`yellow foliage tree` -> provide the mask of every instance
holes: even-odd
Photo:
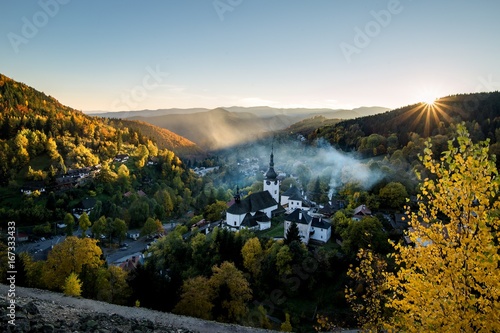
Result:
[[[247,240],[247,241],[242,248],[243,265],[252,275],[255,279],[259,276],[261,269],[261,263],[263,256],[263,251],[259,239],[256,237],[254,237]]]
[[[202,276],[199,276],[194,278],[188,279],[183,283],[182,290],[181,299],[174,309],[174,313],[196,317],[208,320],[212,319],[211,314],[213,306],[211,302],[214,293],[212,288],[208,283],[208,279]]]
[[[71,273],[80,274],[84,265],[86,265],[90,268],[97,268],[103,265],[104,261],[101,259],[102,251],[97,245],[97,241],[89,238],[79,238],[71,236],[55,246],[49,254],[42,273],[42,278],[46,287],[50,289],[63,289],[65,280]]]
[[[209,284],[213,290],[216,301],[214,303],[219,313],[215,313],[217,320],[223,321],[238,322],[247,314],[248,310],[246,303],[248,301],[252,298],[252,292],[248,282],[241,271],[237,269],[233,263],[225,261],[219,266],[215,266],[212,268],[213,274],[209,280]]]
[[[449,141],[448,151],[443,154],[439,161],[433,159],[430,143],[428,143],[421,160],[433,178],[423,179],[418,212],[411,213],[409,222],[414,232],[407,233],[414,246],[395,245],[396,251],[395,260],[400,269],[396,274],[387,274],[389,286],[394,294],[388,305],[395,313],[389,327],[396,331],[415,332],[500,332],[500,284],[499,255],[500,250],[498,209],[500,205],[498,198],[499,180],[494,161],[489,159],[487,142],[473,144],[464,126],[459,125],[456,143]]]
[[[80,296],[81,292],[82,283],[79,279],[77,274],[73,273],[71,273],[65,280],[63,290],[64,294],[68,296],[76,296],[74,297]]]
[[[351,266],[346,274],[355,281],[356,285],[354,289],[346,287],[345,292],[346,299],[354,312],[359,325],[364,329],[369,331],[371,330],[378,331],[383,328],[384,320],[384,307],[386,299],[386,279],[385,275],[387,264],[381,257],[370,249],[365,249],[361,248],[357,255],[358,260],[360,263],[358,267],[354,268]]]
[[[283,332],[292,332],[293,327],[292,326],[290,322],[290,315],[287,313],[285,313],[285,320],[281,325],[280,330]]]

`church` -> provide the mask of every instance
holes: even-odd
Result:
[[[271,218],[284,212],[284,210],[279,203],[280,201],[280,189],[281,181],[274,169],[274,155],[272,150],[270,157],[269,167],[264,178],[263,191],[250,194],[246,198],[241,198],[240,194],[238,189],[234,199],[234,203],[226,210],[226,227],[232,230],[239,230],[242,228],[247,228],[253,230],[265,230],[271,228]]]

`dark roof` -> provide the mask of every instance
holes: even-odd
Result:
[[[361,215],[366,216],[371,215],[371,210],[365,205],[361,205],[357,207],[356,207],[353,212],[353,215]]]
[[[257,219],[249,213],[247,213],[244,218],[241,224],[241,226],[243,226],[249,228],[255,227],[258,226]]]
[[[305,200],[304,199],[300,193],[293,193],[293,194],[289,196],[288,200],[301,201]]]
[[[337,211],[341,209],[345,208],[346,205],[344,201],[342,200],[334,200],[328,203],[329,204],[324,205],[324,207],[319,210],[319,213],[327,216],[331,216],[332,215]]]
[[[227,209],[227,213],[239,215],[252,212],[256,212],[277,205],[276,201],[271,195],[268,191],[262,191],[260,192],[252,193],[243,199],[239,202],[236,202]]]
[[[282,196],[286,196],[290,197],[294,194],[302,195],[300,193],[300,190],[295,186],[291,186],[290,188],[285,191],[282,195]]]
[[[84,209],[90,209],[94,207],[96,203],[96,199],[92,198],[86,198],[81,201],[81,207]]]
[[[313,217],[312,222],[312,226],[316,228],[327,229],[331,228],[331,224],[330,221],[327,220],[319,217]]]
[[[294,211],[285,217],[285,220],[288,221],[303,224],[307,224],[311,223],[312,217],[305,211],[300,210],[302,209],[295,209]]]

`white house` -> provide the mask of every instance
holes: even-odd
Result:
[[[286,237],[287,232],[292,223],[296,223],[298,227],[300,236],[303,243],[308,244],[310,239],[310,237],[312,230],[312,217],[307,213],[309,212],[299,209],[295,209],[293,212],[285,217],[284,228],[284,237]]]
[[[321,217],[313,217],[311,225],[311,230],[310,239],[325,243],[329,241],[331,234],[332,229],[330,221]]]
[[[286,209],[287,213],[291,213],[296,209],[300,209],[309,211],[311,209],[311,205],[309,201],[304,197],[299,189],[295,186],[291,186],[290,188],[281,195],[281,205]]]

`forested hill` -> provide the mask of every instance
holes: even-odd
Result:
[[[489,139],[494,152],[499,151],[500,133],[500,92],[482,93],[454,95],[438,99],[433,105],[422,103],[407,106],[381,114],[343,121],[333,125],[321,126],[309,132],[307,137],[311,140],[322,138],[334,145],[345,150],[357,150],[365,156],[375,156],[393,152],[404,147],[418,139],[429,138],[440,143],[445,143],[447,138],[451,138],[457,124],[464,121],[471,136],[475,141]]]
[[[54,178],[56,174],[64,174],[70,169],[93,166],[112,159],[119,154],[134,154],[141,152],[142,162],[157,154],[158,148],[148,136],[158,140],[160,148],[167,148],[175,152],[178,147],[184,152],[199,151],[193,143],[168,132],[155,133],[155,129],[148,130],[146,134],[141,131],[147,126],[130,122],[125,124],[102,118],[91,117],[60,103],[54,98],[0,74],[0,181],[5,184],[12,180],[23,183],[26,179],[48,181],[48,178]]]

